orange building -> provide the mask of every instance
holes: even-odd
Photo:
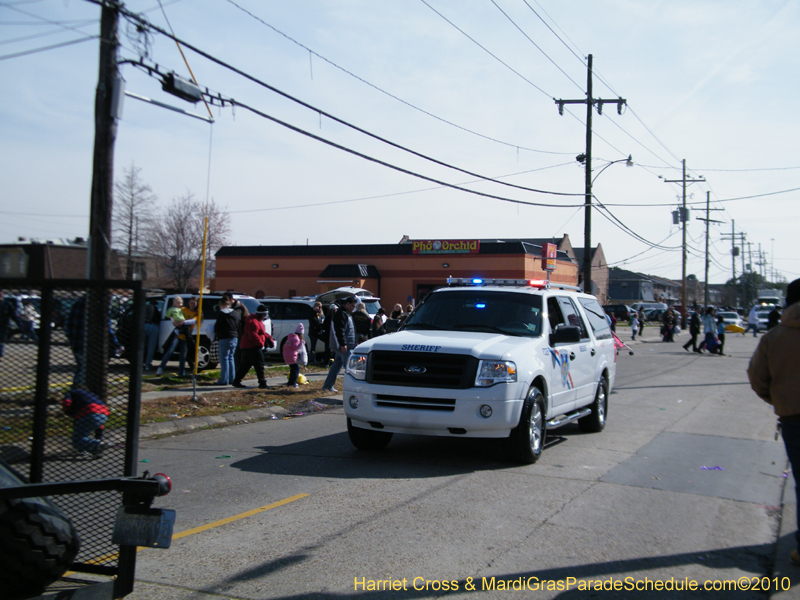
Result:
[[[447,276],[516,279],[547,279],[547,274],[542,265],[542,243],[552,240],[406,240],[397,244],[315,246],[229,246],[221,248],[216,254],[216,276],[212,284],[212,291],[232,290],[257,296],[289,297],[315,295],[338,287],[347,286],[366,288],[383,299],[383,306],[391,308],[395,303],[406,304],[419,301],[432,290],[446,285]],[[565,251],[558,249],[555,269],[550,276],[550,281],[577,286],[579,266]]]

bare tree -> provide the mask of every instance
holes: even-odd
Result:
[[[184,196],[175,198],[152,225],[148,238],[148,251],[161,264],[172,279],[173,287],[180,292],[186,292],[194,278],[199,276],[202,262],[202,248],[204,228],[204,217],[209,217],[207,244],[210,254],[228,242],[231,234],[229,214],[212,200],[207,206],[195,200],[191,191]]]
[[[123,178],[115,183],[115,192],[114,207],[112,219],[115,245],[126,253],[127,258],[125,278],[129,280],[133,277],[133,253],[139,250],[147,234],[152,218],[157,197],[149,186],[143,182],[140,174],[141,170],[132,163],[130,168],[123,171]]]

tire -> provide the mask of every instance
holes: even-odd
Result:
[[[546,436],[545,415],[545,402],[543,393],[538,387],[532,387],[529,391],[522,408],[519,424],[512,430],[505,444],[506,454],[510,460],[524,464],[533,464],[538,460],[542,452]]]
[[[389,432],[378,431],[365,429],[353,426],[350,418],[347,418],[347,425],[348,435],[352,444],[359,450],[368,451],[379,451],[384,449],[390,442],[393,434]]]
[[[591,414],[578,420],[579,428],[585,432],[599,432],[604,429],[606,422],[608,407],[608,384],[605,378],[602,378],[598,384],[595,398],[591,406]]]
[[[0,588],[4,592],[3,596],[10,599],[21,598],[38,594],[41,590],[61,577],[71,566],[78,552],[80,544],[78,534],[68,517],[48,498],[25,498],[0,501],[0,564],[4,565],[0,571]],[[0,460],[0,486],[16,486],[24,483]]]
[[[207,338],[204,337],[200,339],[200,344],[198,348],[198,371],[209,369],[214,369],[218,363],[218,358],[214,360],[215,357],[211,347],[212,346]]]

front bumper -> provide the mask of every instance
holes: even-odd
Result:
[[[527,392],[527,384],[520,382],[498,384],[485,388],[453,389],[424,388],[369,384],[345,373],[343,391],[345,413],[354,426],[388,432],[443,436],[497,438],[507,437],[519,421],[522,405]],[[481,415],[480,408],[487,404],[491,409],[491,414],[488,418]],[[357,407],[352,406],[351,399],[355,399]]]

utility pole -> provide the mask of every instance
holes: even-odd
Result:
[[[593,98],[593,54],[588,54],[587,83],[587,93],[585,99],[564,100],[554,100],[559,108],[559,114],[563,116],[564,104],[585,104],[587,109],[586,125],[585,176],[585,212],[584,235],[583,282],[584,293],[592,294],[591,254],[591,218],[592,190],[591,164],[592,160],[592,108],[596,105],[598,113],[602,115],[602,108],[604,103],[612,103],[617,105],[617,113],[621,114],[622,106],[626,104],[626,100],[621,98],[609,99]]]
[[[710,191],[707,191],[706,218],[697,218],[701,221],[705,221],[706,225],[705,240],[705,271],[704,294],[704,306],[708,308],[709,302],[709,290],[708,283],[710,262],[709,245],[709,223],[722,223],[722,221],[712,220],[710,218],[710,211],[713,210],[718,211],[724,209],[710,209]]]
[[[688,219],[688,214],[686,204],[686,189],[687,183],[700,182],[706,181],[703,177],[696,179],[687,179],[686,174],[686,160],[682,159],[682,180],[663,180],[668,183],[682,183],[682,208],[681,212],[682,230],[682,300],[681,304],[682,320],[681,327],[686,329],[687,309],[687,285],[686,276],[687,262],[686,223]]]
[[[118,73],[117,65],[118,33],[118,3],[114,0],[106,0],[103,4],[101,12],[101,26],[99,60],[99,75],[95,101],[95,134],[91,196],[88,276],[91,281],[101,281],[107,279],[108,267],[108,258],[111,242],[111,227],[113,184],[113,162],[116,125],[113,113],[114,90]]]
[[[105,282],[108,278],[108,268],[112,234],[113,177],[113,163],[116,126],[114,111],[116,85],[118,76],[117,55],[119,43],[118,36],[118,12],[120,5],[116,0],[104,0],[101,11],[101,29],[99,51],[99,74],[95,100],[95,135],[91,194],[88,277],[91,282]],[[107,362],[106,358],[109,341],[108,320],[110,297],[109,291],[101,287],[91,287],[86,297],[86,313],[84,318],[86,339],[84,356],[87,387],[102,398],[107,396]]]
[[[736,236],[735,231],[735,220],[732,220],[732,228],[730,236],[731,245],[732,273],[732,278],[734,289],[738,289],[736,279],[736,266],[735,259],[738,254],[738,249],[735,244],[735,240]],[[740,304],[740,297],[738,297],[738,291],[737,293],[736,306],[738,307]],[[726,234],[723,234],[722,240],[727,241]]]

